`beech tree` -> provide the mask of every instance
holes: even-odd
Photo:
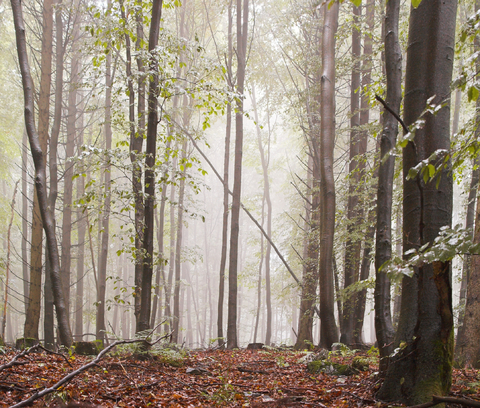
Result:
[[[414,124],[422,115],[429,100],[442,106],[435,115],[428,113],[423,114],[425,125],[415,131],[413,140],[409,141],[403,152],[403,169],[404,183],[403,206],[403,250],[418,249],[424,245],[431,245],[439,233],[441,227],[450,226],[452,213],[452,176],[447,167],[431,181],[425,183],[420,174],[409,178],[410,169],[439,149],[450,149],[450,110],[448,101],[453,67],[457,0],[441,0],[421,1],[420,6],[411,9],[409,26],[404,109],[404,121],[407,126]],[[415,267],[413,276],[403,278],[401,313],[394,345],[400,349],[390,362],[385,380],[378,394],[381,399],[390,401],[399,400],[411,405],[423,403],[431,400],[432,395],[447,395],[451,384],[453,345],[453,317],[450,261],[435,261]]]

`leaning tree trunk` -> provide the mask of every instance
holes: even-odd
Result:
[[[452,210],[452,177],[450,169],[446,169],[425,185],[421,176],[406,180],[410,169],[439,149],[449,150],[450,146],[450,109],[448,101],[453,67],[457,0],[431,0],[421,2],[418,8],[411,10],[407,57],[404,111],[405,124],[409,126],[417,120],[424,110],[428,99],[435,96],[433,103],[444,105],[435,116],[426,113],[424,127],[416,131],[414,141],[408,143],[403,153],[404,199],[403,226],[404,250],[415,249],[434,241],[442,227],[450,226]],[[402,344],[401,351],[392,358],[388,368],[386,377],[378,396],[387,401],[400,400],[410,405],[420,404],[430,401],[433,395],[448,395],[451,384],[453,348],[453,321],[451,275],[451,262],[434,261],[430,264],[423,264],[415,268],[412,285],[404,284],[402,291],[402,302],[399,325],[395,341],[396,346]]]
[[[14,21],[18,56],[22,79],[24,94],[25,122],[35,167],[35,186],[44,230],[46,235],[48,251],[51,267],[50,271],[53,290],[54,300],[61,343],[67,347],[70,347],[72,343],[72,336],[69,325],[67,312],[62,291],[62,287],[60,275],[60,268],[53,216],[48,209],[46,182],[46,166],[41,144],[34,122],[33,83],[28,62],[25,32],[21,4],[19,0],[12,0],[11,2]]]
[[[330,348],[332,344],[338,341],[338,333],[334,315],[333,252],[333,245],[335,225],[335,184],[333,171],[335,135],[335,36],[338,25],[339,4],[336,2],[330,5],[325,5],[325,16],[322,45],[321,106],[320,104],[321,124],[320,147],[321,193],[320,248],[320,260],[319,264],[320,276],[320,314],[321,324],[320,347]]]
[[[380,373],[385,374],[388,364],[388,357],[393,350],[394,329],[392,325],[391,308],[390,281],[387,275],[380,270],[383,264],[390,259],[392,254],[391,227],[395,157],[389,154],[395,146],[398,132],[398,123],[396,118],[386,109],[383,114],[383,129],[380,141],[380,154],[377,198],[376,241],[375,266],[376,276],[374,296],[375,304],[375,328],[380,354]],[[398,36],[398,31],[400,0],[389,0],[386,5],[385,30],[385,61],[387,85],[386,94],[386,103],[395,113],[399,115],[402,96],[401,84],[402,76],[402,56]]]
[[[242,19],[242,0],[237,0],[237,92],[241,97],[237,99],[236,127],[235,148],[234,178],[232,208],[231,234],[230,241],[229,278],[228,309],[227,340],[227,349],[238,348],[237,335],[237,296],[239,229],[241,186],[242,160],[243,136],[243,99],[246,64],[247,39],[248,33],[248,14],[249,0],[243,0],[243,22]]]
[[[137,330],[140,332],[149,329],[151,308],[151,292],[153,269],[154,218],[155,194],[155,170],[156,144],[158,120],[158,109],[157,105],[159,85],[158,63],[153,53],[158,43],[161,15],[163,0],[153,0],[151,26],[150,24],[149,43],[148,48],[150,55],[149,69],[152,74],[150,75],[148,101],[148,116],[146,142],[145,185],[144,228],[144,240],[143,244],[144,256],[144,260],[141,287],[141,298],[140,313]]]
[[[46,162],[49,120],[49,108],[51,81],[53,38],[53,0],[45,0],[43,4],[43,27],[41,53],[41,68],[40,91],[38,103],[38,132],[40,147],[43,153],[42,161]],[[42,263],[42,250],[43,240],[42,219],[38,193],[35,189],[34,196],[32,219],[31,250],[29,304],[26,315],[24,333],[25,337],[38,338],[38,330],[40,315],[40,310]],[[33,83],[31,91],[33,94]],[[21,13],[20,8],[17,12]],[[23,16],[19,15],[23,19]]]

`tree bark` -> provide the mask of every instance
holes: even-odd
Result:
[[[347,233],[345,249],[344,272],[344,290],[358,281],[358,276],[361,246],[362,241],[358,230],[362,212],[359,203],[360,173],[359,166],[360,142],[359,138],[360,112],[360,97],[361,75],[360,65],[361,43],[360,22],[361,8],[352,4],[353,9],[352,52],[353,65],[352,69],[350,93],[350,128],[349,165],[349,192],[347,206]],[[343,305],[343,311],[340,342],[348,346],[353,346],[354,338],[356,292],[350,292]]]
[[[158,63],[153,53],[158,43],[161,15],[163,0],[153,0],[152,16],[150,28],[148,49],[150,54],[149,70],[153,73],[150,75],[148,99],[148,117],[146,143],[145,186],[145,191],[144,238],[143,247],[145,256],[143,266],[141,289],[141,303],[139,320],[137,328],[139,332],[149,329],[151,306],[151,291],[153,268],[154,217],[155,193],[155,171],[156,143],[158,119],[158,109],[157,104],[159,88],[159,82]]]
[[[28,185],[27,181],[28,167],[28,153],[27,148],[28,138],[26,130],[24,130],[22,140],[22,239],[21,243],[22,265],[23,288],[25,307],[25,313],[27,313],[29,301],[29,283],[30,279],[28,269],[28,243],[29,239],[28,232]]]
[[[47,151],[49,121],[49,106],[51,82],[53,38],[53,0],[45,0],[43,4],[43,26],[41,52],[41,68],[40,91],[38,103],[38,119],[39,123],[38,130],[39,141],[43,156],[42,159],[45,166]],[[24,336],[38,339],[38,330],[40,315],[41,282],[42,268],[42,245],[43,238],[42,219],[39,200],[37,191],[35,191],[34,198],[32,220],[31,250],[30,275],[29,306],[27,310],[24,331]]]
[[[388,357],[393,350],[394,329],[392,325],[391,308],[390,281],[387,275],[380,270],[383,264],[392,257],[391,229],[392,217],[393,184],[395,157],[390,154],[395,147],[398,131],[398,122],[392,114],[385,110],[383,114],[383,129],[380,141],[380,155],[377,197],[376,238],[375,269],[376,279],[374,295],[375,305],[375,328],[377,340],[379,345],[380,361],[380,373],[385,374],[388,366]],[[387,92],[386,102],[393,111],[399,114],[402,95],[401,85],[402,77],[402,58],[398,35],[400,0],[392,0],[386,3],[385,30],[385,61],[387,85]]]
[[[325,5],[325,16],[322,45],[321,107],[320,105],[321,123],[320,144],[321,196],[322,200],[320,210],[321,217],[320,222],[320,259],[319,266],[320,288],[320,312],[321,326],[320,347],[330,348],[332,344],[338,341],[338,332],[334,314],[333,252],[333,245],[335,225],[335,188],[333,171],[335,134],[335,36],[338,25],[339,3],[335,2],[329,6]]]
[[[12,0],[11,3],[14,20],[19,64],[22,76],[22,81],[24,93],[25,115],[25,122],[35,167],[35,184],[40,212],[46,237],[49,257],[52,267],[50,272],[52,282],[53,292],[61,343],[68,348],[72,343],[72,337],[69,325],[67,312],[62,291],[58,253],[53,217],[48,208],[46,182],[46,171],[45,160],[40,141],[34,122],[33,83],[28,62],[26,45],[25,30],[23,19],[21,4],[19,0]],[[38,321],[37,323],[37,337],[38,335]]]
[[[399,400],[410,405],[424,403],[431,400],[432,395],[447,395],[451,384],[453,348],[453,318],[451,284],[451,263],[435,261],[431,264],[424,264],[416,268],[410,281],[404,281],[399,326],[395,340],[395,346],[401,345],[401,350],[390,362],[385,380],[378,394],[380,398],[388,401]],[[411,10],[409,30],[404,109],[404,120],[407,127],[416,121],[425,109],[427,99],[436,95],[433,103],[444,103],[449,96],[453,65],[457,0],[433,0],[428,2],[422,1],[418,7]],[[452,175],[449,169],[443,170],[441,174],[427,184],[419,177],[407,180],[408,171],[438,149],[450,149],[450,107],[447,103],[436,115],[426,114],[424,128],[416,130],[414,142],[409,142],[403,153],[404,198],[403,233],[404,250],[415,248],[434,241],[442,226],[450,226],[452,210]]]
[[[237,92],[240,96],[237,100],[236,124],[234,176],[231,229],[230,244],[229,275],[228,312],[227,337],[227,349],[238,348],[237,331],[237,294],[239,230],[240,203],[241,193],[242,161],[243,135],[243,103],[244,87],[246,64],[246,54],[247,48],[249,0],[243,0],[243,11],[242,8],[242,0],[237,0]]]
[[[220,263],[219,280],[219,293],[217,319],[217,328],[218,346],[223,349],[225,342],[224,340],[223,327],[224,294],[225,288],[225,272],[227,253],[228,225],[229,201],[229,187],[228,183],[229,177],[230,147],[232,112],[231,99],[227,105],[226,118],[226,134],[225,139],[224,162],[223,195],[223,209],[222,232],[222,247]],[[228,6],[228,40],[228,53],[227,76],[227,82],[230,89],[233,90],[232,68],[233,54],[233,37],[232,33],[233,25],[232,0],[230,0]]]
[[[110,51],[106,57],[106,63],[105,86],[106,91],[105,98],[105,121],[104,128],[105,144],[103,172],[104,178],[104,194],[105,199],[99,222],[100,222],[100,230],[101,242],[98,265],[97,287],[96,312],[96,339],[103,343],[105,340],[106,324],[105,320],[106,302],[106,289],[107,267],[109,240],[109,221],[111,202],[111,166],[109,157],[112,143],[112,89],[113,85],[112,62],[112,54]],[[107,8],[111,8],[110,1]]]

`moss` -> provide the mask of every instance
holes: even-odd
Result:
[[[34,346],[37,344],[39,344],[39,340],[34,338],[20,338],[16,340],[15,344],[15,348],[20,350],[24,350],[25,348],[29,348]]]
[[[359,371],[367,371],[369,368],[369,360],[365,358],[360,356],[356,356],[353,360],[351,365],[352,367],[353,368]]]
[[[345,364],[340,364],[332,362],[328,360],[316,360],[308,363],[307,368],[310,373],[314,374],[323,373],[333,375],[338,375],[349,376],[358,373],[358,370],[349,365]]]
[[[100,341],[94,341],[90,342],[86,341],[78,341],[73,343],[73,346],[75,350],[75,353],[79,355],[98,355],[99,353],[102,349],[102,342]]]

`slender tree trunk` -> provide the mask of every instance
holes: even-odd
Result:
[[[28,147],[27,145],[28,141],[26,129],[25,131],[24,129],[22,141],[22,239],[21,243],[22,265],[23,288],[25,308],[25,313],[27,313],[29,301],[29,279],[28,263],[27,259],[28,255],[28,243],[29,239],[28,228],[28,185],[27,181],[28,167]]]
[[[85,216],[81,208],[77,208],[76,217],[78,232],[77,267],[75,305],[75,327],[74,331],[76,340],[78,341],[82,340],[83,332],[83,309],[84,287],[84,279],[86,279],[84,266],[85,260],[85,246],[86,224]],[[78,111],[80,111],[79,120],[79,132],[77,142],[77,153],[79,153],[83,144],[83,103]],[[85,182],[84,177],[77,177],[77,200],[84,196]]]
[[[17,50],[22,79],[24,93],[25,117],[25,122],[35,167],[35,184],[40,212],[43,226],[47,240],[49,259],[52,266],[50,273],[52,282],[53,292],[61,343],[67,347],[71,345],[72,341],[72,337],[69,325],[67,312],[62,291],[61,283],[59,259],[53,218],[51,213],[48,209],[46,182],[46,172],[45,159],[39,136],[36,130],[34,119],[33,90],[33,83],[28,62],[25,33],[21,4],[18,0],[12,0],[11,3],[14,20],[17,46]],[[34,334],[38,334],[38,321],[37,319],[36,329]],[[28,327],[35,329],[35,324]]]
[[[67,308],[70,303],[71,251],[72,213],[73,193],[73,185],[74,163],[69,160],[75,153],[76,124],[77,112],[77,95],[79,64],[79,55],[76,46],[79,39],[78,25],[75,25],[73,31],[74,50],[71,62],[70,85],[68,100],[67,132],[64,183],[63,206],[63,211],[61,253],[61,270],[63,282],[63,289]],[[107,114],[105,119],[109,121]]]
[[[42,151],[44,166],[46,161],[49,123],[49,114],[52,62],[53,38],[53,0],[45,0],[43,4],[43,24],[41,55],[41,68],[40,91],[38,102],[38,133],[40,145]],[[29,305],[26,315],[24,334],[25,337],[34,338],[38,339],[38,330],[40,315],[41,282],[42,268],[42,243],[43,239],[42,220],[38,195],[36,190],[34,196],[32,222],[30,276]],[[33,92],[33,83],[31,92]]]
[[[333,170],[333,159],[335,139],[335,36],[338,25],[339,4],[336,2],[325,7],[325,16],[322,46],[321,106],[320,104],[321,124],[320,146],[321,196],[322,200],[320,210],[320,260],[319,264],[320,278],[320,310],[321,328],[320,347],[330,348],[333,343],[338,341],[338,332],[334,314],[333,253],[333,244],[335,225],[335,188]]]
[[[105,152],[104,157],[105,163],[103,167],[104,183],[104,195],[105,199],[101,213],[100,222],[100,230],[101,242],[98,265],[97,296],[96,305],[97,309],[96,318],[96,339],[104,342],[106,329],[105,315],[106,311],[106,289],[107,267],[109,240],[109,221],[111,202],[111,166],[109,158],[112,142],[112,89],[113,85],[112,64],[112,54],[111,52],[106,55],[106,74],[105,85],[106,89],[105,102],[105,125],[104,129],[105,135]],[[107,7],[111,9],[111,2]]]
[[[229,173],[230,151],[231,126],[232,120],[232,110],[231,101],[228,102],[226,114],[226,133],[225,140],[224,163],[223,194],[223,211],[222,234],[222,247],[220,264],[219,283],[219,293],[217,319],[217,327],[218,347],[224,348],[223,320],[225,279],[225,271],[227,255],[228,224],[229,202]],[[230,0],[228,6],[228,64],[227,69],[229,89],[233,89],[232,71],[233,53],[233,37],[232,33],[233,27],[233,23],[232,0]]]
[[[151,307],[151,291],[153,268],[154,215],[155,195],[155,171],[156,143],[158,119],[158,111],[157,102],[159,87],[158,63],[152,54],[150,58],[149,69],[154,74],[150,74],[148,101],[148,119],[146,143],[145,186],[144,243],[143,247],[145,256],[144,260],[142,278],[141,303],[138,331],[143,331],[149,329]],[[149,52],[153,53],[158,43],[162,6],[163,0],[154,0],[153,4],[148,47]]]
[[[58,143],[62,117],[64,56],[63,43],[63,24],[61,14],[61,4],[59,1],[55,10],[56,40],[56,67],[55,90],[55,100],[54,119],[49,146],[49,160],[50,182],[49,206],[53,216],[55,216],[56,201],[58,193],[58,180],[57,157]],[[54,310],[52,289],[49,274],[50,264],[47,259],[46,266],[47,270],[44,287],[44,339],[45,347],[53,349],[55,337],[54,328]],[[62,279],[64,279],[63,271],[61,266]],[[67,298],[65,303],[68,305]]]
[[[437,261],[416,267],[411,281],[403,281],[402,302],[399,324],[395,341],[396,346],[402,345],[401,351],[391,359],[385,380],[378,395],[382,399],[391,401],[398,400],[413,405],[431,401],[432,395],[448,395],[451,383],[453,348],[453,321],[451,275],[451,263]],[[422,1],[416,9],[411,8],[407,57],[404,111],[405,124],[409,126],[418,119],[424,110],[428,99],[436,95],[433,104],[445,103],[450,94],[450,86],[453,68],[457,0],[432,0],[426,2]],[[424,184],[420,176],[406,180],[410,169],[429,157],[436,149],[450,149],[450,108],[448,103],[435,115],[424,115],[425,123],[424,128],[416,130],[414,142],[409,142],[403,152],[403,175],[404,179],[403,222],[404,251],[433,242],[442,227],[450,226],[452,210],[452,170],[446,169],[431,182]]]
[[[7,317],[8,293],[9,288],[10,270],[10,262],[11,244],[10,246],[11,238],[11,228],[14,220],[15,210],[15,202],[19,180],[15,185],[11,205],[11,213],[10,220],[7,231],[7,252],[5,268],[5,286],[3,304],[3,311],[2,324],[0,336],[0,339],[5,340],[5,332]]]
[[[228,312],[227,343],[227,349],[238,348],[237,333],[237,305],[238,265],[239,225],[241,190],[242,164],[243,132],[243,99],[246,64],[246,52],[247,48],[249,0],[243,0],[243,11],[242,8],[242,0],[237,0],[237,90],[238,94],[242,95],[237,101],[237,108],[235,124],[236,126],[234,176],[230,246],[229,274]]]
[[[366,21],[367,27],[364,36],[364,46],[362,70],[362,83],[360,113],[360,129],[358,152],[360,159],[358,166],[359,177],[361,185],[361,191],[366,192],[365,171],[366,163],[365,156],[367,152],[368,140],[369,131],[365,129],[369,122],[370,116],[369,95],[367,89],[371,86],[371,81],[373,42],[371,35],[374,30],[375,5],[374,0],[368,0],[365,6],[366,12]],[[368,211],[366,219],[367,221],[364,233],[363,256],[361,257],[359,281],[363,281],[369,278],[370,265],[371,261],[370,256],[375,233],[376,200],[373,194],[369,194],[369,198],[363,198],[360,203],[358,222],[360,224],[365,212],[363,208],[370,208],[374,204],[372,209]],[[364,318],[366,305],[366,288],[357,293],[356,298],[354,318],[354,327],[353,336],[354,344],[358,345],[363,343],[362,335]],[[378,165],[377,158],[379,150],[379,144],[377,141],[374,169],[378,169]],[[378,178],[378,170],[374,170],[373,178]]]

